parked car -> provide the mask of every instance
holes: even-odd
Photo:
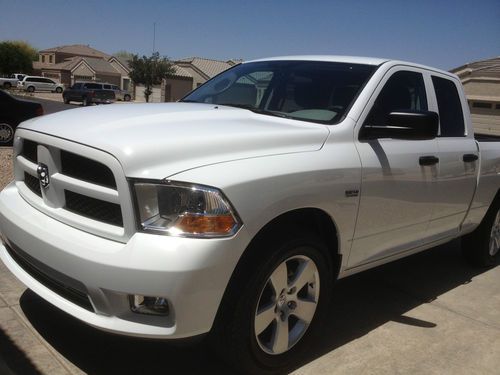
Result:
[[[113,90],[107,89],[103,89],[103,84],[99,83],[87,82],[78,82],[63,92],[63,97],[64,103],[68,104],[72,101],[81,102],[84,106],[88,106],[94,103],[97,104],[107,104],[112,103],[115,99],[115,94]]]
[[[464,92],[458,77],[445,71],[406,62],[372,58],[305,56],[245,62],[229,69],[190,93],[179,103],[88,108],[62,112],[19,125],[14,156],[16,180],[0,192],[0,227],[4,244],[0,249],[0,257],[13,274],[40,296],[76,318],[100,329],[126,335],[172,340],[206,334],[217,352],[238,370],[256,374],[287,371],[322,335],[334,281],[461,237],[466,258],[481,267],[498,263],[500,242],[500,138],[475,138]]]
[[[23,79],[26,76],[23,74],[17,73],[13,73],[9,78],[1,78],[0,76],[0,87],[2,87],[5,89],[9,89],[13,87],[17,87],[19,81]]]
[[[19,123],[21,122],[37,116],[43,115],[43,109],[41,104],[29,101],[17,99],[8,93],[0,89],[0,146],[12,145],[15,130]]]
[[[47,91],[59,93],[62,93],[64,89],[64,85],[53,80],[49,78],[38,76],[25,76],[18,84],[18,88],[28,92],[43,91]]]
[[[105,83],[103,84],[102,85],[103,89],[111,90],[114,91],[116,100],[125,101],[130,101],[131,99],[131,95],[128,91],[124,90],[121,90],[119,86]]]

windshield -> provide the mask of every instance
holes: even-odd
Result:
[[[338,122],[343,118],[352,103],[376,67],[368,65],[328,62],[306,61],[268,61],[241,64],[220,74],[188,95],[181,101],[188,102],[206,103],[244,108],[263,114],[330,124]]]

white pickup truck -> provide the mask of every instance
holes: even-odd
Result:
[[[94,327],[121,334],[162,339],[178,339],[207,334],[229,363],[251,373],[274,372],[293,364],[320,332],[335,280],[462,237],[465,257],[481,266],[495,265],[500,253],[500,141],[493,139],[475,139],[466,100],[459,79],[450,73],[411,63],[379,59],[326,56],[300,56],[253,61],[237,65],[201,86],[178,103],[158,104],[136,104],[75,109],[27,121],[18,126],[14,142],[15,180],[0,193],[1,259],[22,282],[49,302]]]
[[[17,87],[19,81],[20,81],[26,76],[23,74],[17,73],[13,73],[9,78],[0,77],[0,87],[2,87],[6,89],[9,89],[13,87]]]

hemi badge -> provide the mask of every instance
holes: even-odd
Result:
[[[359,194],[359,190],[346,190],[345,192],[345,196],[348,197],[357,197]]]

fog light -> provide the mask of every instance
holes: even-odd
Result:
[[[141,314],[165,316],[169,314],[169,308],[167,299],[163,297],[156,297],[136,295],[129,295],[130,308],[132,312]]]

